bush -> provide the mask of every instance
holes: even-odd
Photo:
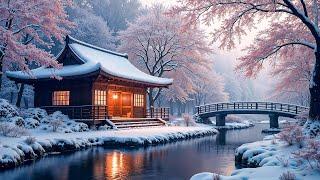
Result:
[[[25,125],[24,119],[21,117],[17,116],[15,117],[10,118],[6,121],[14,124],[15,124],[15,125],[20,127],[24,127]]]
[[[320,169],[320,140],[313,139],[309,139],[307,142],[307,146],[304,148],[298,151],[293,153],[294,154],[296,158],[304,160],[306,160],[312,169],[316,168],[319,169]]]
[[[276,156],[276,157],[283,167],[288,167],[289,165],[289,160],[288,159]]]
[[[25,127],[29,129],[33,129],[37,128],[40,124],[41,123],[37,120],[32,118],[26,118],[25,121]]]
[[[194,126],[195,125],[195,121],[194,121],[192,116],[188,114],[183,114],[182,117],[184,121],[186,126]]]
[[[9,118],[14,117],[19,115],[19,114],[16,107],[10,104],[7,100],[3,99],[0,99],[0,118]]]
[[[21,111],[21,116],[24,118],[30,118],[40,121],[44,118],[45,118],[49,115],[47,113],[44,109],[36,108],[28,108],[30,109],[25,109]]]
[[[36,142],[36,138],[31,136],[28,136],[25,140],[26,144],[31,145],[35,143]]]
[[[309,120],[304,124],[303,128],[304,126],[304,130],[305,134],[311,137],[315,137],[320,136],[320,121],[316,120]]]
[[[13,124],[9,123],[0,123],[0,134],[4,135],[2,136],[13,137],[19,137],[24,136],[29,134],[27,130],[25,128],[17,126]]]
[[[289,171],[285,172],[284,173],[280,175],[279,179],[282,180],[295,180],[296,178],[295,174]]]
[[[53,132],[56,132],[59,127],[63,125],[63,121],[59,119],[54,119],[50,121],[50,124],[52,127]]]
[[[290,145],[294,145],[292,144],[297,143],[301,148],[303,144],[303,142],[305,139],[305,137],[303,133],[303,128],[301,126],[294,124],[296,125],[289,125],[285,126],[281,132],[277,135],[277,139],[278,138],[283,141],[287,142]]]
[[[294,118],[298,120],[299,125],[303,126],[307,121],[309,117],[309,110],[305,110],[307,111],[304,111],[298,114],[298,115]]]

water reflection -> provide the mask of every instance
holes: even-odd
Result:
[[[13,179],[21,180],[19,179],[51,180],[60,179],[64,180],[71,179],[152,179],[187,179],[195,173],[206,171],[212,171],[223,174],[229,174],[235,169],[234,162],[234,149],[243,143],[250,142],[262,139],[263,135],[260,134],[262,128],[264,128],[261,124],[253,128],[245,130],[221,131],[219,135],[169,144],[144,148],[128,149],[108,149],[99,147],[73,153],[54,156],[49,156],[34,163],[11,170],[0,172],[0,179],[10,180]]]

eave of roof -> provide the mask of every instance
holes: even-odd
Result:
[[[171,79],[155,77],[145,73],[139,70],[129,62],[127,55],[111,51],[98,47],[92,45],[78,40],[68,35],[66,39],[66,45],[64,49],[68,47],[71,51],[83,64],[72,65],[68,65],[64,66],[60,69],[46,68],[39,68],[31,70],[32,76],[26,72],[18,71],[10,71],[6,72],[7,76],[11,79],[17,81],[27,81],[34,82],[41,79],[50,79],[54,75],[67,79],[72,78],[80,77],[91,73],[99,70],[103,72],[106,76],[127,81],[136,83],[143,84],[154,87],[166,87],[172,84],[173,80]],[[61,54],[60,52],[56,59],[58,59]],[[123,68],[130,68],[128,70]]]

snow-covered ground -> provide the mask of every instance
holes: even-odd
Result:
[[[217,132],[214,128],[206,126],[179,127],[172,126],[170,127],[162,127],[138,129],[118,130],[107,130],[83,132],[66,133],[56,132],[43,132],[31,133],[30,137],[28,136],[23,136],[19,138],[8,137],[0,136],[0,168],[12,167],[20,164],[27,159],[34,159],[46,153],[73,150],[99,145],[104,146],[142,146],[152,144],[156,144],[197,137],[208,135],[216,134]]]
[[[218,175],[218,174],[208,172],[204,172],[194,175],[190,180],[210,180],[215,179],[236,180],[240,179],[257,180],[302,180],[306,179],[311,180],[320,180],[320,169],[319,163],[320,145],[315,143],[315,144],[310,143],[306,145],[305,141],[316,140],[319,144],[319,139],[315,138],[307,140],[298,139],[298,134],[290,134],[295,138],[297,142],[291,145],[284,141],[280,140],[274,136],[268,136],[262,141],[245,144],[236,149],[235,157],[237,162],[249,168],[245,168],[236,170],[229,176]],[[306,153],[311,153],[310,159],[301,158],[302,156],[306,157]],[[305,143],[303,148],[300,143]],[[292,133],[292,131],[288,128],[288,132]],[[297,157],[297,153],[301,153],[299,157]],[[311,148],[310,149],[310,145],[315,147]],[[291,129],[294,128],[292,125]]]
[[[179,140],[216,134],[218,131],[211,126],[203,125],[199,125],[195,123],[187,124],[191,126],[169,126],[140,128],[136,129],[117,130],[113,130],[107,125],[99,127],[98,130],[94,129],[90,130],[86,124],[77,122],[58,112],[48,115],[46,111],[38,108],[23,109],[19,109],[7,102],[6,100],[0,99],[0,169],[17,166],[27,160],[32,160],[47,154],[45,153],[61,152],[80,149],[92,146],[124,146],[128,147],[133,146],[144,146],[154,144],[165,143]]]
[[[245,121],[241,122],[226,122],[225,126],[213,126],[217,129],[241,129],[248,128],[254,126],[254,124],[249,121]],[[214,125],[216,124],[214,123],[213,123]]]

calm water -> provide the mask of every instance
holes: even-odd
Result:
[[[53,180],[57,179],[61,180],[74,179],[147,179],[187,179],[196,173],[206,171],[215,172],[227,175],[231,173],[235,168],[234,163],[234,149],[244,143],[260,140],[265,136],[260,131],[270,125],[267,124],[257,124],[256,126],[248,129],[226,131],[222,131],[219,135],[190,140],[164,145],[150,147],[146,148],[128,149],[108,149],[99,147],[67,154],[49,156],[30,164],[19,167],[15,169],[0,172],[0,180],[12,180],[10,179],[21,180],[31,179],[40,180]]]

